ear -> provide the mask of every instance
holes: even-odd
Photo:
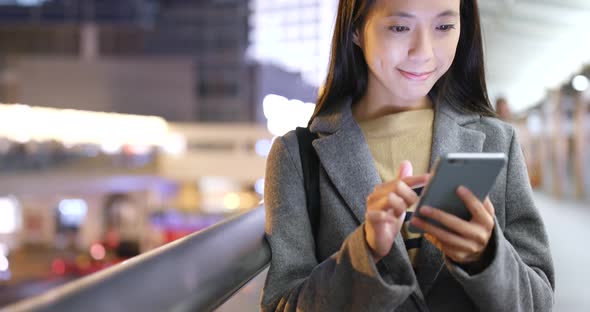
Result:
[[[361,43],[360,36],[357,27],[357,29],[354,30],[352,34],[353,43],[359,47],[360,48],[362,48]]]

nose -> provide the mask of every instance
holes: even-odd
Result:
[[[433,39],[431,34],[427,30],[423,29],[415,32],[408,52],[408,57],[410,61],[419,63],[423,63],[429,61],[433,56]]]

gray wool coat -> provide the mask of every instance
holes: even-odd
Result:
[[[499,176],[490,194],[495,210],[495,226],[490,243],[492,248],[490,264],[480,273],[472,275],[447,259],[428,241],[424,239],[418,255],[416,273],[411,267],[402,236],[398,235],[390,252],[377,265],[373,261],[364,236],[364,221],[366,198],[381,181],[361,130],[352,115],[350,101],[344,101],[341,105],[318,116],[309,127],[321,136],[312,143],[321,161],[320,180],[321,207],[317,241],[313,237],[307,212],[302,172],[297,140],[294,131],[276,139],[268,157],[265,188],[266,224],[266,236],[272,251],[272,258],[261,300],[262,311],[525,311],[552,311],[555,276],[547,236],[541,218],[535,207],[522,152],[513,128],[500,120],[473,114],[462,114],[444,103],[436,104],[431,161],[431,166],[437,156],[452,152],[505,152],[509,158],[507,164]],[[319,264],[314,252],[317,243]]]

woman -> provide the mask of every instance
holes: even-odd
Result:
[[[554,275],[547,237],[540,217],[535,208],[520,147],[513,128],[495,117],[487,96],[481,34],[476,0],[340,0],[333,41],[328,77],[309,126],[310,131],[320,136],[312,144],[320,159],[320,215],[317,233],[313,235],[306,207],[306,198],[296,136],[293,131],[275,141],[267,163],[265,204],[267,211],[266,235],[272,251],[272,259],[262,297],[262,310],[271,311],[551,311],[553,302]],[[468,222],[431,207],[426,215],[445,225],[447,232],[416,217],[411,222],[426,233],[422,238],[406,230],[407,220],[419,196],[411,189],[428,181],[428,168],[437,157],[450,152],[505,152],[509,159],[488,197],[481,203],[468,189],[460,188],[456,192],[474,216]]]

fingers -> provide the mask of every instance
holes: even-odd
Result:
[[[476,221],[489,227],[493,226],[493,214],[488,213],[489,208],[484,207],[484,205],[470,190],[463,186],[460,186],[457,190],[457,195],[462,199],[472,216],[472,219]]]
[[[413,176],[413,167],[410,161],[406,160],[405,160],[400,163],[397,176],[395,180],[401,180],[403,181],[411,187],[417,186],[414,184],[424,184],[427,182],[423,179],[428,175],[424,175],[416,177]]]
[[[441,210],[426,206],[420,207],[420,214],[433,220],[438,222],[448,229],[452,232],[481,244],[485,244],[487,240],[484,232],[480,231],[479,227],[456,216],[445,212]]]
[[[372,193],[367,198],[367,212],[372,210],[377,211],[382,211],[393,210],[393,216],[398,217],[405,213],[408,207],[414,204],[418,201],[419,197],[412,189],[413,186],[420,185],[424,185],[430,178],[429,174],[418,176],[412,176],[413,170],[411,163],[408,161],[403,161],[399,167],[398,177],[396,180],[376,186]],[[376,214],[370,218],[382,218],[384,217]]]
[[[376,189],[393,189],[398,181],[400,181],[404,183],[410,187],[410,188],[414,188],[418,186],[422,186],[426,184],[430,180],[431,176],[431,174],[422,174],[424,175],[414,176],[410,176],[395,180],[381,184],[376,186]]]
[[[492,217],[495,216],[495,208],[494,208],[492,203],[488,196],[486,198],[483,204],[484,204],[484,206],[488,212]]]
[[[426,233],[431,235],[437,239],[441,244],[448,245],[456,247],[464,247],[463,239],[459,236],[453,233],[447,231],[426,221],[419,217],[412,219],[412,223],[416,226],[420,228]]]
[[[375,224],[387,222],[392,222],[396,221],[391,212],[379,210],[374,210],[370,211],[367,211],[366,216],[366,220],[367,220],[373,224]]]
[[[401,179],[402,181],[412,188],[425,185],[430,180],[431,174],[423,174],[425,175],[415,176],[405,177]]]
[[[413,221],[415,225],[423,229],[430,236],[436,238],[436,242],[435,246],[444,252],[445,249],[450,249],[467,254],[479,255],[487,244],[487,240],[485,243],[477,243],[474,241],[466,239],[456,234],[443,229],[424,221],[420,218],[414,218]]]
[[[378,185],[375,188],[372,195],[379,197],[381,195],[388,193],[397,193],[405,199],[407,200],[409,205],[413,204],[417,199],[418,197],[412,188],[420,185],[424,185],[429,179],[430,174],[425,174],[427,175],[408,177],[404,178],[401,180],[396,180]]]
[[[473,255],[459,249],[450,247],[443,244],[436,239],[436,238],[429,234],[425,234],[424,237],[434,245],[438,249],[444,254],[448,257],[455,262],[460,263],[466,263],[476,261],[478,257],[475,255]]]
[[[376,201],[380,198],[389,194],[395,194],[403,199],[409,206],[419,199],[418,198],[417,194],[408,186],[404,183],[400,181],[393,181],[376,187],[372,194],[371,193],[367,199],[367,203],[369,204]]]
[[[483,203],[470,191],[466,188],[462,186],[457,189],[457,195],[461,198],[472,215],[472,219],[467,221],[438,209],[425,206],[420,208],[421,214],[425,217],[441,224],[443,227],[435,225],[419,217],[411,219],[412,224],[425,232],[425,237],[435,246],[449,258],[458,263],[468,263],[476,261],[480,258],[489,242],[494,225],[494,208],[489,198],[486,198]]]
[[[396,180],[398,180],[413,175],[413,168],[411,162],[407,160],[405,160],[400,163],[399,168],[398,174]]]
[[[404,199],[405,203],[409,206],[410,206],[416,202],[417,202],[419,198],[417,194],[405,183],[401,181],[399,181],[396,186],[397,195]]]
[[[367,204],[367,211],[372,210],[386,211],[387,210],[393,210],[394,216],[399,217],[402,213],[406,211],[407,205],[404,199],[394,193],[389,193],[378,197]]]

